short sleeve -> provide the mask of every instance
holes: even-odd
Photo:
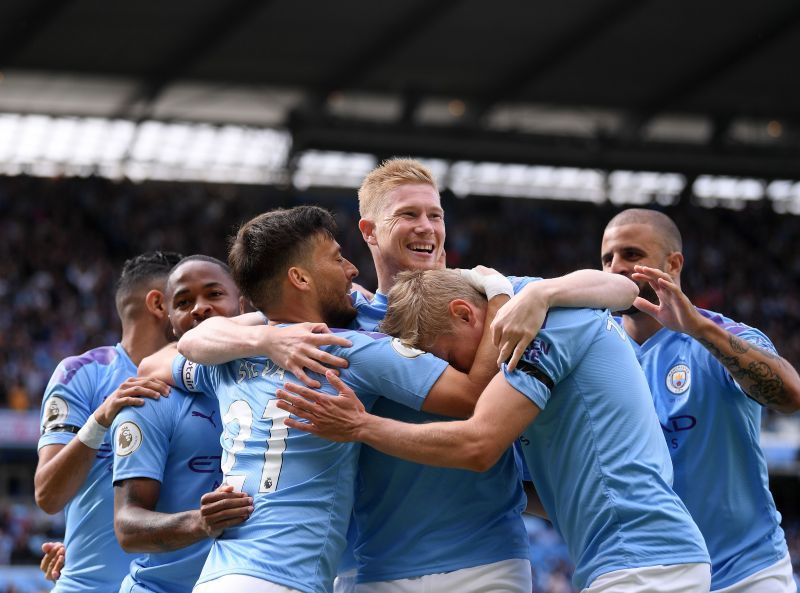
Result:
[[[513,372],[509,372],[507,364],[503,364],[502,371],[509,384],[528,398],[541,409],[545,408],[550,398],[552,389],[568,375],[582,358],[597,330],[599,312],[586,309],[553,309],[548,315],[544,325],[537,336],[527,348],[522,358]],[[610,323],[614,323],[610,316],[606,315]]]
[[[113,454],[113,482],[133,478],[150,478],[161,482],[168,457],[172,432],[169,419],[176,417],[178,412],[171,409],[173,405],[171,398],[161,398],[157,400],[145,399],[142,407],[126,407],[116,417],[111,426]]]
[[[173,359],[172,372],[174,381],[178,387],[192,393],[205,393],[215,397],[219,374],[216,367],[199,364],[189,360],[179,354]]]
[[[349,360],[349,368],[342,371],[342,378],[358,393],[362,391],[387,398],[416,410],[420,410],[430,390],[448,366],[448,363],[428,353],[405,346],[399,339],[382,336],[378,338],[361,335],[357,344],[354,337],[354,347],[342,350],[342,355]]]
[[[77,369],[67,369],[70,358],[59,364],[48,385],[43,398],[40,423],[41,435],[38,444],[38,448],[53,444],[67,444],[73,439],[93,411],[93,400],[98,386],[95,365],[84,365]]]

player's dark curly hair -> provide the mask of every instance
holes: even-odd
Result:
[[[171,270],[182,258],[180,253],[161,251],[153,251],[141,254],[125,261],[116,289],[116,304],[118,312],[122,318],[127,301],[141,289],[157,288],[163,290],[168,276]]]
[[[234,280],[245,297],[250,300],[263,313],[281,299],[281,285],[288,268],[305,263],[319,235],[334,237],[336,230],[336,223],[331,213],[321,207],[305,205],[289,209],[277,209],[259,215],[242,225],[231,242],[228,260]]]

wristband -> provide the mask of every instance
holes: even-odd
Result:
[[[482,275],[473,269],[467,270],[461,268],[460,273],[469,283],[473,288],[486,295],[488,301],[496,296],[503,294],[513,297],[514,293],[513,287],[511,283],[506,277],[501,274]]]
[[[99,424],[92,412],[84,425],[83,425],[77,433],[77,436],[80,441],[88,447],[95,450],[99,449],[103,442],[108,429],[108,428]]]

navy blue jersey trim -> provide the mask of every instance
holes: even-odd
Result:
[[[517,369],[526,374],[536,379],[545,385],[548,389],[552,390],[554,387],[554,381],[540,369],[529,362],[521,360],[517,365]]]
[[[75,434],[79,432],[80,428],[73,425],[62,424],[58,424],[47,428],[44,433],[47,434],[57,432],[67,432]]]

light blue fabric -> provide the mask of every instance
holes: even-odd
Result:
[[[698,342],[686,335],[663,328],[639,346],[632,342],[651,389],[661,427],[672,458],[675,472],[674,488],[688,508],[704,536],[712,559],[712,590],[728,587],[782,559],[788,550],[780,524],[781,518],[768,487],[767,465],[759,444],[762,407],[745,394],[722,365]],[[699,310],[703,315],[731,333],[775,354],[774,347],[766,336],[758,330],[709,311]]]
[[[585,588],[600,575],[619,569],[710,561],[703,540],[687,509],[670,487],[673,476],[669,454],[660,430],[647,384],[626,335],[606,311],[583,309],[553,309],[548,313],[543,328],[526,351],[517,369],[510,374],[504,364],[503,371],[508,383],[542,410],[523,433],[522,449],[540,499],[554,525],[565,539],[576,568],[573,580],[578,589]]]
[[[217,394],[224,423],[222,464],[226,482],[254,496],[254,512],[243,525],[228,529],[213,544],[199,581],[203,582],[229,574],[242,574],[260,578],[309,593],[324,593],[330,590],[346,541],[346,533],[352,509],[359,444],[331,442],[301,431],[287,429],[282,422],[289,415],[275,406],[275,391],[289,381],[300,383],[293,375],[264,358],[238,360],[224,365],[205,367],[177,357],[173,369],[176,382],[189,390]],[[327,347],[328,352],[349,359],[349,367],[341,370],[341,378],[355,390],[369,409],[380,396],[391,397],[409,406],[420,409],[430,389],[447,367],[446,363],[428,354],[411,357],[385,336],[343,330],[341,335],[354,343],[350,348]],[[323,390],[335,393],[325,381]]]
[[[155,511],[169,514],[199,509],[201,496],[217,488],[222,482],[220,437],[222,426],[217,399],[200,393],[194,396],[174,387],[168,398],[144,399],[144,406],[124,408],[118,415],[112,425],[113,444],[115,452],[113,478],[115,483],[125,479],[148,478],[160,482],[160,492]],[[189,593],[197,580],[211,545],[211,539],[206,539],[176,551],[145,554],[133,561],[122,585],[121,592]]]
[[[365,445],[361,450],[354,514],[358,532],[354,549],[359,568],[358,582],[393,580],[452,571],[516,558],[527,559],[529,555],[528,539],[521,514],[526,502],[513,449],[507,451],[493,468],[483,473],[415,464],[379,452]],[[374,414],[410,423],[450,420],[445,417],[424,413],[382,398],[371,410]],[[374,331],[386,313],[387,297],[378,292],[370,303],[360,296],[356,298],[357,320],[363,330]]]
[[[65,532],[66,564],[53,590],[57,593],[75,593],[82,592],[116,593],[135,556],[122,551],[116,539],[113,528],[112,452],[109,433],[107,434],[84,483],[65,508],[66,527]],[[116,390],[123,381],[137,374],[137,369],[120,344],[113,347],[94,348],[79,356],[67,358],[60,363],[49,382],[42,402],[42,434],[38,443],[38,449],[53,444],[67,445],[77,435],[64,427],[80,428],[105,399]]]

